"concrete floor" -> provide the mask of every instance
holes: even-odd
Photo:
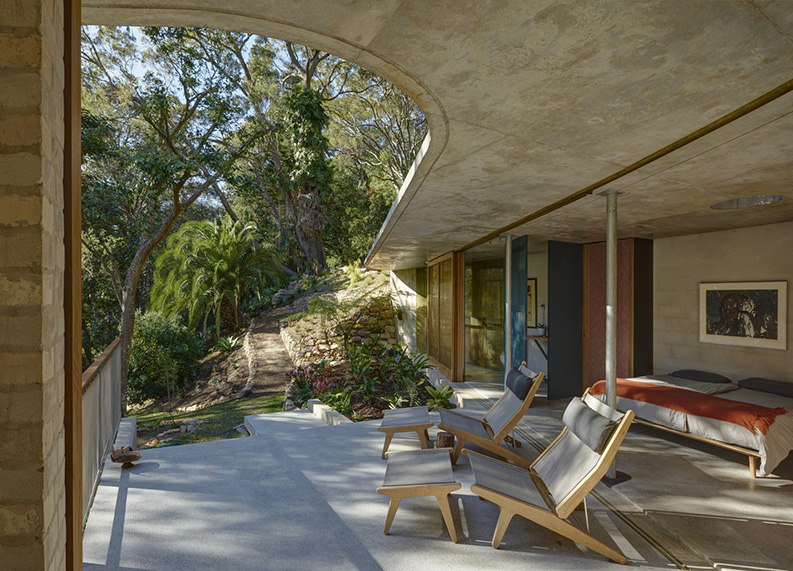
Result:
[[[421,569],[615,569],[613,563],[519,517],[512,522],[499,551],[489,546],[498,509],[470,494],[471,470],[463,458],[453,472],[463,488],[452,496],[452,508],[460,543],[453,544],[444,528],[438,507],[433,498],[404,499],[388,536],[382,534],[388,499],[374,492],[385,472],[385,461],[379,459],[384,435],[376,431],[379,421],[326,427],[305,414],[280,413],[258,417],[256,429],[265,436],[148,450],[134,468],[124,470],[108,462],[84,534],[84,568],[88,571],[102,570]],[[588,502],[593,535],[623,551],[631,566],[647,569],[695,569],[770,570],[793,569],[793,458],[788,458],[773,477],[751,481],[743,457],[634,425],[618,457],[618,467],[633,478],[611,489],[599,484]],[[537,398],[518,429],[527,456],[534,456],[561,429],[560,414],[566,403]],[[488,395],[468,386],[465,401],[471,412],[483,413]],[[406,434],[395,437],[392,449],[418,448],[417,438]]]

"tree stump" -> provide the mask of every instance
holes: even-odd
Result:
[[[448,432],[442,431],[437,434],[436,448],[454,448],[454,435]]]

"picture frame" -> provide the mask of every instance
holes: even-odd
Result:
[[[699,341],[706,343],[783,350],[787,350],[786,328],[787,322],[787,281],[771,281],[767,282],[735,282],[699,283]]]
[[[537,282],[537,278],[527,278],[527,296],[526,323],[527,328],[533,328],[537,327]]]

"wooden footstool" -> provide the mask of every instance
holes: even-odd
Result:
[[[389,453],[383,485],[377,488],[377,493],[389,496],[390,500],[385,524],[384,533],[388,534],[401,499],[407,497],[434,496],[438,503],[447,529],[453,542],[457,544],[457,537],[449,503],[449,494],[461,488],[461,484],[454,481],[451,460],[451,449],[430,449],[424,450],[393,452]]]
[[[428,407],[422,406],[384,411],[384,416],[381,425],[377,430],[385,433],[385,440],[381,457],[384,459],[394,434],[401,432],[408,432],[415,431],[418,435],[423,449],[429,448],[429,441],[428,428],[432,427],[433,423],[429,421]]]

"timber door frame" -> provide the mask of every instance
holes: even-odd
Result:
[[[460,251],[453,251],[427,262],[427,309],[427,357],[430,364],[450,380],[456,382],[463,381],[464,353],[464,254]],[[430,355],[430,335],[440,335],[440,328],[429,318],[432,314],[432,305],[438,302],[431,294],[432,290],[429,281],[432,274],[431,268],[449,260],[451,260],[451,327],[452,336],[451,343],[451,361],[449,365],[442,363],[437,359],[438,355]],[[438,347],[441,342],[438,338]]]
[[[64,139],[63,162],[64,233],[64,373],[65,500],[66,536],[66,569],[70,571],[81,570],[83,557],[82,542],[82,357],[81,228],[81,95],[80,68],[81,24],[81,0],[63,0],[64,16]]]

